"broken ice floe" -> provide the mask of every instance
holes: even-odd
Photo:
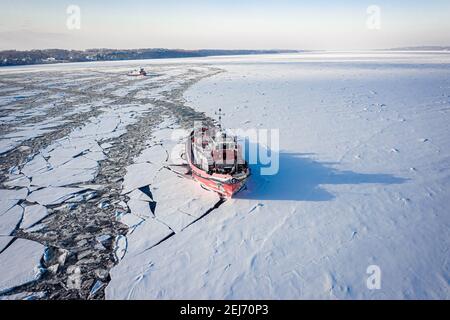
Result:
[[[23,209],[18,203],[26,198],[28,191],[26,188],[16,190],[12,190],[0,189],[0,236],[10,236],[17,227],[22,219],[23,213]]]
[[[124,178],[122,194],[125,194],[144,186],[151,185],[149,184],[153,183],[154,177],[157,171],[160,167],[160,165],[151,163],[145,163],[141,163],[133,164],[127,167],[127,172]]]
[[[45,248],[43,245],[33,241],[22,239],[17,239],[0,254],[0,293],[4,293],[13,288],[36,280],[41,276],[42,272],[40,261]]]
[[[29,178],[22,174],[13,174],[9,175],[9,177],[11,179],[3,183],[6,187],[29,187],[31,182]]]
[[[149,193],[151,191],[146,191],[146,190],[145,186],[144,188],[134,190],[127,195],[131,200],[137,200],[150,202],[154,200],[153,199]]]
[[[87,189],[83,188],[61,187],[48,187],[46,188],[40,189],[31,193],[27,198],[28,201],[38,203],[44,206],[59,204],[73,197],[78,193]]]
[[[10,209],[15,205],[21,200],[25,199],[29,191],[25,188],[24,188],[16,190],[0,189],[0,216],[4,213]]]
[[[131,234],[127,235],[127,242],[128,244],[126,257],[128,255],[134,255],[149,249],[157,244],[166,238],[174,233],[168,226],[158,221],[154,218],[150,218],[144,222]]]
[[[46,217],[49,213],[46,207],[38,204],[34,205],[24,207],[24,212],[22,222],[21,220],[20,228],[25,229],[27,229],[33,226]]]
[[[132,214],[139,217],[146,219],[154,216],[152,211],[152,207],[151,203],[154,201],[147,201],[131,199],[127,203],[128,206]]]
[[[15,237],[9,236],[1,236],[0,234],[0,253],[9,245],[14,238]]]
[[[118,221],[126,225],[130,228],[130,232],[132,232],[135,228],[137,226],[144,221],[144,219],[134,214],[130,213],[125,213],[116,218]]]
[[[159,164],[163,163],[167,161],[169,157],[169,155],[166,149],[161,145],[154,145],[154,146],[145,150],[137,157],[134,160],[135,163],[150,162],[150,163]]]
[[[17,227],[22,219],[23,213],[23,209],[20,205],[16,205],[1,215],[0,216],[0,235],[3,236],[7,236],[12,234],[13,232]]]
[[[0,202],[2,202],[8,200],[16,201],[19,200],[23,200],[27,196],[28,192],[26,188],[22,188],[20,189],[9,190],[7,189],[0,189]]]
[[[92,181],[97,174],[98,166],[98,162],[82,156],[76,161],[70,161],[52,170],[49,170],[45,172],[34,175],[32,179],[32,185],[43,187],[53,186],[53,187],[70,185],[79,183]]]
[[[26,162],[22,169],[20,171],[24,176],[31,177],[36,174],[42,173],[48,171],[51,167],[51,166],[45,159],[41,154],[36,154],[30,161]]]

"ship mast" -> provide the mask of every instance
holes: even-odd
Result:
[[[220,108],[217,110],[219,111],[214,113],[217,115],[218,115],[219,129],[222,130],[222,116],[226,115],[223,112],[222,114],[222,109]]]

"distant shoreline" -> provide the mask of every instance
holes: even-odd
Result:
[[[209,49],[194,50],[172,49],[161,49],[129,49],[125,50],[111,49],[66,50],[60,49],[31,50],[25,51],[10,50],[0,51],[0,67],[33,65],[46,64],[54,64],[83,62],[106,61],[143,60],[152,59],[183,58],[218,56],[247,55],[295,53],[303,52],[299,50],[280,50],[276,49],[270,50],[231,50]]]
[[[411,46],[407,47],[401,47],[386,49],[388,51],[443,51],[445,52],[450,51],[450,46]]]

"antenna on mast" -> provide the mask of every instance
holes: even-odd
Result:
[[[218,115],[219,125],[219,129],[222,129],[222,116],[226,115],[223,112],[222,114],[222,109],[220,108],[217,110],[219,111],[214,113],[217,115]]]

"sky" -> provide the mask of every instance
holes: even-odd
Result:
[[[214,49],[289,49],[330,50],[359,50],[430,45],[450,46],[450,0],[411,1],[401,0],[343,0],[339,1],[267,0],[146,0],[111,1],[89,0],[0,0],[0,50],[14,49],[21,50],[51,48],[74,49],[99,48],[172,48],[195,49],[205,48]],[[66,10],[73,4],[81,11],[79,17]]]

